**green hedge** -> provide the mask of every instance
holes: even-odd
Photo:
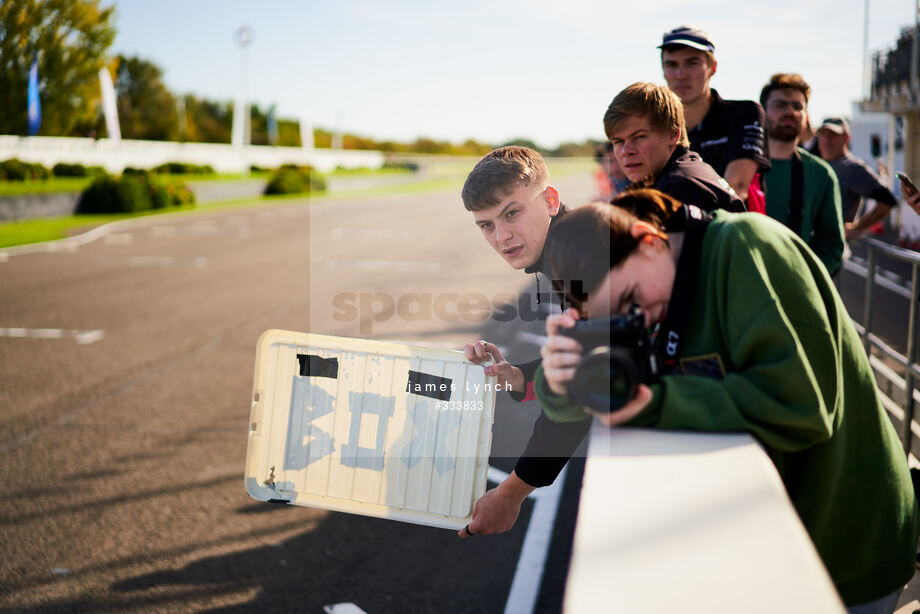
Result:
[[[76,214],[129,213],[176,206],[194,204],[194,193],[184,184],[162,184],[143,174],[134,174],[128,173],[116,178],[108,175],[97,178],[82,193],[77,205]]]
[[[9,181],[44,180],[50,176],[48,169],[42,165],[37,163],[28,163],[14,158],[0,162],[0,180]]]
[[[198,165],[189,163],[177,162],[169,162],[160,165],[151,170],[155,172],[163,174],[189,174],[212,175],[216,174],[215,169],[210,165]]]
[[[105,168],[99,166],[90,166],[88,167],[78,163],[71,164],[65,163],[58,163],[53,166],[52,171],[53,176],[58,177],[99,177],[106,174]]]
[[[284,165],[271,175],[264,190],[265,195],[308,193],[326,190],[325,178],[310,167],[298,167],[294,165]]]
[[[420,167],[418,163],[409,161],[390,161],[388,160],[384,162],[383,167],[385,169],[401,169],[410,171],[415,172],[419,171]]]

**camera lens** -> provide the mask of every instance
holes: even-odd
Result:
[[[629,351],[618,348],[602,347],[596,349],[583,358],[578,367],[575,376],[569,386],[569,398],[578,404],[586,406],[596,411],[607,412],[616,411],[634,397],[640,374]]]

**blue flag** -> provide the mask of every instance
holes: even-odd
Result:
[[[275,114],[275,106],[273,105],[269,110],[266,117],[268,138],[270,145],[274,146],[278,145],[279,136],[278,133],[278,126]]]
[[[28,91],[28,125],[29,135],[33,136],[37,134],[41,125],[41,108],[39,94],[38,74],[37,53],[33,59],[29,74]]]

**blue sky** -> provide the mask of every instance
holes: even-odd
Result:
[[[491,144],[523,136],[545,146],[603,136],[601,118],[611,99],[623,86],[641,80],[663,83],[656,46],[665,30],[685,23],[706,29],[714,39],[719,67],[712,83],[725,98],[756,98],[772,72],[800,72],[814,89],[809,112],[817,119],[834,114],[850,115],[851,103],[861,97],[864,0],[778,0],[756,3],[733,1],[695,2],[680,1],[624,2],[617,0],[471,0],[465,2],[341,0],[248,2],[241,0],[115,0],[118,34],[112,51],[142,56],[163,67],[165,83],[174,92],[231,100],[239,89],[241,58],[233,33],[244,23],[255,31],[248,53],[248,87],[251,98],[261,105],[276,104],[282,117],[308,116],[315,126],[340,129],[376,138],[408,141],[423,136],[459,142],[471,137]],[[870,51],[893,44],[901,27],[914,22],[915,0],[870,0],[869,35]]]

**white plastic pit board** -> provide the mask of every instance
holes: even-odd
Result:
[[[483,366],[466,361],[462,352],[378,341],[369,341],[271,329],[262,334],[257,348],[245,477],[246,491],[257,500],[288,503],[459,530],[470,521],[474,502],[485,493],[497,381],[484,373]]]

